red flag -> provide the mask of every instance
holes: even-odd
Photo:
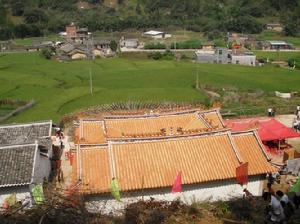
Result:
[[[181,187],[182,181],[182,172],[180,171],[177,175],[174,183],[172,187],[172,193],[175,193],[182,192],[182,185]]]
[[[243,185],[248,183],[248,162],[242,164],[236,168],[236,179],[238,183],[239,184]]]

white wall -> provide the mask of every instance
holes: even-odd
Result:
[[[35,168],[33,176],[33,183],[43,183],[44,178],[46,178],[48,181],[48,178],[51,172],[51,163],[50,159],[44,156],[41,156],[39,151],[39,149],[35,159]]]
[[[105,196],[96,196],[88,197],[86,201],[86,205],[87,209],[91,212],[101,212],[105,214],[113,213],[118,214],[122,213],[123,209],[129,204],[141,200],[149,200],[150,197],[157,200],[172,201],[179,198],[181,200],[185,203],[190,204],[196,201],[208,201],[227,200],[234,197],[241,197],[243,194],[243,189],[247,188],[253,195],[258,196],[262,194],[262,185],[265,178],[256,176],[257,177],[251,177],[248,184],[244,186],[237,185],[235,180],[221,181],[192,185],[184,185],[182,193],[175,194],[171,193],[171,187],[167,188],[150,190],[144,190],[144,192],[123,193],[121,196],[121,202],[118,202],[109,195]]]
[[[256,56],[252,55],[241,55],[243,56],[237,55],[232,55],[232,62],[230,63],[234,64],[247,65],[251,66],[255,66],[256,58]],[[238,61],[239,63],[236,62]]]

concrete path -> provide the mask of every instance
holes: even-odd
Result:
[[[291,115],[279,115],[274,118],[286,126],[290,128],[292,128],[292,126],[294,118],[296,118],[296,115],[295,115],[289,114]],[[296,149],[299,153],[300,151],[300,138],[291,138],[287,140],[288,144],[292,145],[294,149]]]

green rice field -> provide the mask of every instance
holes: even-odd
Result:
[[[96,105],[125,102],[204,102],[207,97],[203,92],[195,89],[196,76],[198,67],[199,84],[213,86],[220,88],[227,87],[233,87],[245,91],[263,90],[267,92],[277,91],[300,91],[300,70],[292,71],[272,66],[258,67],[252,67],[233,65],[221,65],[197,64],[190,62],[164,61],[157,61],[145,59],[126,59],[122,58],[106,59],[98,59],[94,61],[78,61],[62,63],[43,59],[38,53],[18,53],[14,54],[0,54],[0,99],[15,99],[27,101],[34,99],[36,103],[34,107],[8,120],[7,122],[19,122],[48,119],[52,119],[57,122],[65,114]],[[93,95],[90,94],[90,79],[89,70],[92,72]]]

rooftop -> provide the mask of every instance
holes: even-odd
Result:
[[[50,138],[51,135],[52,121],[46,121],[42,122],[28,123],[20,124],[4,125],[0,126],[0,146],[9,145],[17,145],[24,144],[33,143],[41,138]]]
[[[166,32],[159,31],[151,30],[144,33],[146,35],[151,35],[155,36],[156,35],[163,34]]]
[[[1,166],[0,173],[0,187],[16,186],[27,185],[31,183],[33,174],[35,157],[38,149],[38,144],[29,144],[28,145],[24,145],[8,146],[0,147],[0,168]]]
[[[118,179],[122,191],[128,191],[144,189],[168,187],[172,186],[174,180],[178,172],[182,170],[183,178],[183,184],[193,184],[219,180],[232,179],[236,178],[236,169],[242,162],[249,162],[249,175],[253,175],[264,174],[271,171],[277,171],[267,161],[267,157],[259,139],[254,131],[232,134],[227,130],[224,130],[197,135],[193,137],[174,137],[170,139],[152,140],[135,140],[132,142],[110,142],[107,147],[81,148],[79,151],[76,164],[73,168],[73,179],[75,183],[80,178],[82,182],[80,191],[84,193],[102,193],[109,192],[110,181],[114,177]]]
[[[80,140],[80,144],[90,145],[93,144],[102,144],[107,143],[107,140],[115,139],[136,138],[153,138],[165,136],[182,135],[193,133],[206,132],[210,130],[223,129],[224,127],[221,116],[218,109],[203,111],[197,110],[192,110],[169,113],[156,113],[145,115],[138,115],[108,116],[101,120],[82,120],[80,123],[80,131],[77,131],[77,139]]]

